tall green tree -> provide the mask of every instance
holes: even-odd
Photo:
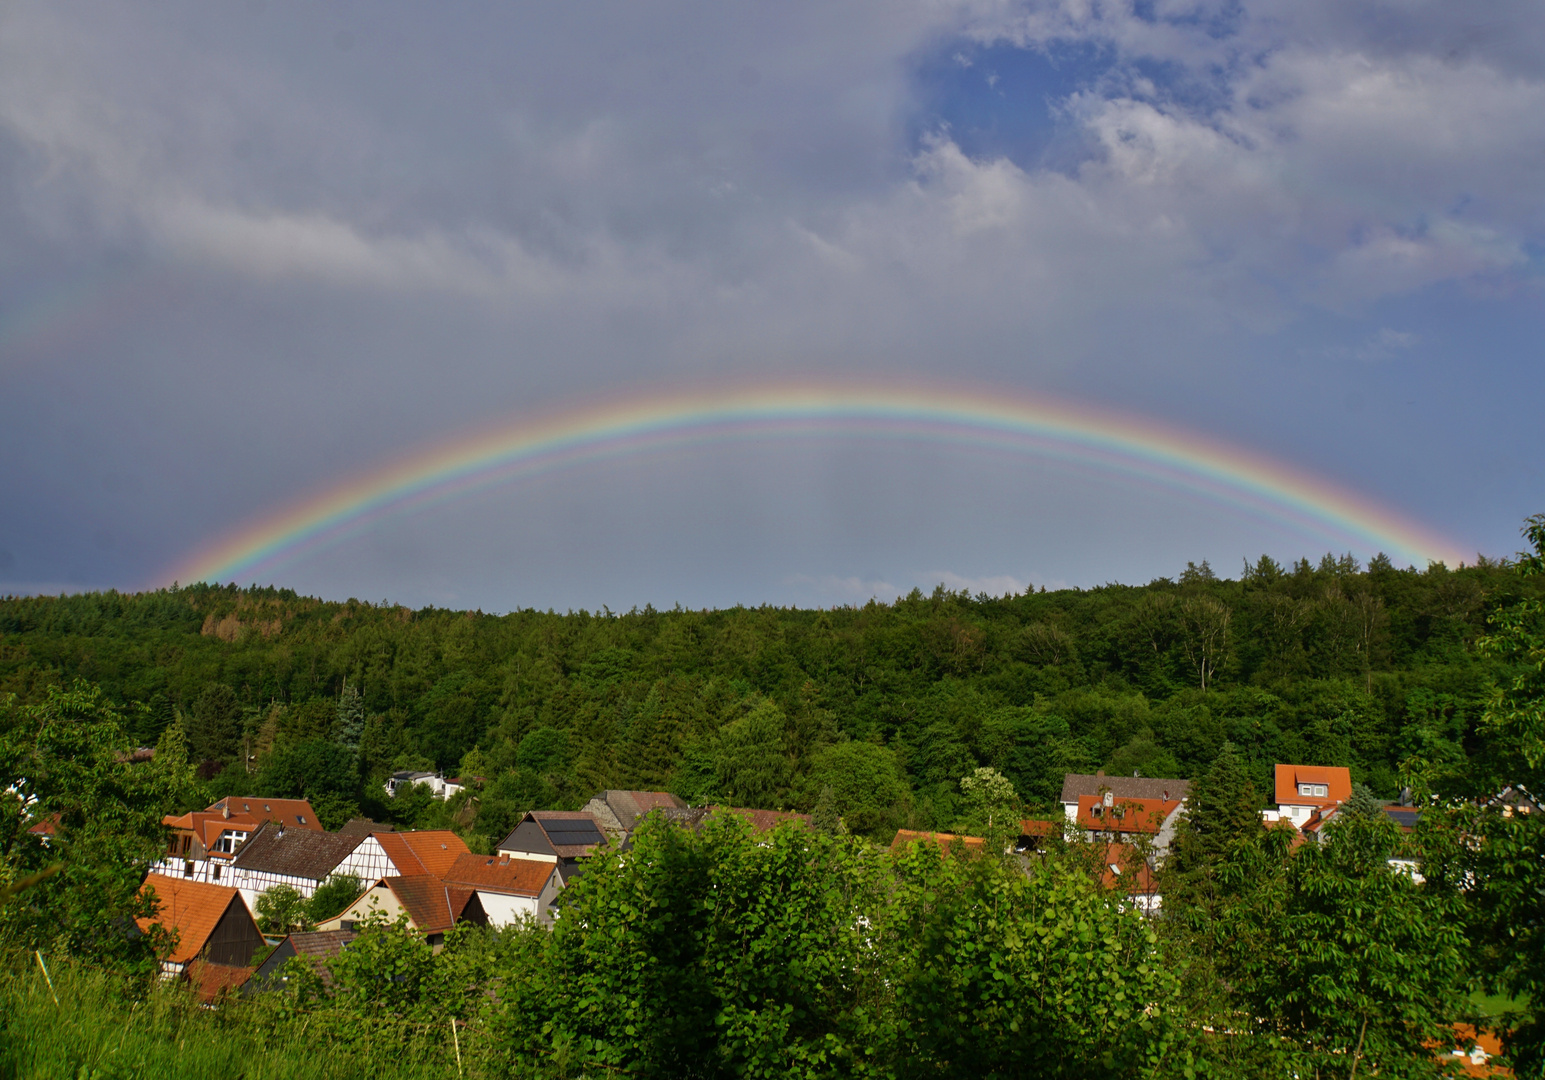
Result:
[[[1519,1076],[1545,1077],[1545,813],[1516,811],[1545,795],[1545,608],[1538,599],[1525,598],[1494,613],[1491,634],[1481,641],[1483,651],[1508,663],[1508,676],[1496,686],[1485,715],[1485,728],[1494,745],[1494,765],[1485,776],[1494,790],[1477,792],[1483,805],[1465,822],[1483,837],[1483,842],[1468,846],[1476,881],[1474,934],[1478,937],[1480,974],[1489,988],[1513,997],[1521,1005],[1503,1021],[1504,1040]],[[1519,571],[1528,578],[1545,577],[1545,513],[1529,517],[1523,530],[1532,548],[1518,556]]]
[[[81,682],[68,689],[50,688],[44,702],[19,706],[12,697],[0,703],[0,885],[8,884],[57,864],[61,870],[0,908],[0,941],[25,948],[55,951],[138,969],[152,969],[160,935],[140,935],[134,920],[156,914],[155,897],[139,891],[146,872],[165,850],[166,832],[161,820],[186,791],[187,764],[175,762],[174,737],[163,740],[168,756],[162,763],[132,761],[123,716],[96,687]],[[33,825],[51,830],[45,834],[31,832]]]

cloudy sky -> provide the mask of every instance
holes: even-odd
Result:
[[[1452,538],[1460,552],[1513,553],[1522,517],[1545,509],[1540,426],[1545,160],[1545,13],[1537,3],[1333,0],[1085,0],[331,3],[278,0],[145,4],[15,0],[0,11],[0,592],[164,585],[198,548],[330,486],[472,431],[605,401],[685,389],[839,379],[877,386],[915,381],[1056,396],[1155,419],[1310,471]],[[985,592],[1174,575],[1192,558],[1236,574],[1242,556],[1319,557],[1336,539],[1113,473],[959,446],[826,436],[667,450],[579,464],[390,519],[339,544],[266,567],[263,580],[323,596],[504,609],[854,602],[938,583]]]

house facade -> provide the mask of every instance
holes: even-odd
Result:
[[[429,787],[435,798],[443,800],[448,799],[463,790],[465,786],[460,777],[448,778],[437,772],[430,772],[405,770],[394,773],[386,779],[384,787],[388,795],[394,797],[402,787],[415,784],[422,784]]]
[[[526,920],[550,924],[552,917],[551,905],[563,885],[557,862],[505,856],[486,856],[468,853],[459,857],[442,877],[446,884],[474,889],[490,926],[503,927]]]
[[[1315,816],[1323,820],[1352,795],[1352,785],[1349,768],[1287,764],[1276,764],[1274,783],[1277,809],[1262,811],[1266,822],[1285,820],[1302,830]]]
[[[243,894],[255,909],[258,896],[277,885],[289,885],[308,898],[333,875],[348,875],[367,883],[389,875],[419,875],[441,871],[468,850],[464,842],[451,830],[428,830],[404,833],[390,831],[366,833],[297,832],[265,824],[244,844],[232,861],[226,880]]]
[[[1184,779],[1113,776],[1098,770],[1095,774],[1066,774],[1060,800],[1066,819],[1070,822],[1078,822],[1080,800],[1086,796],[1102,799],[1109,793],[1114,799],[1129,800],[1157,800],[1161,802],[1184,802],[1188,795],[1190,782]]]
[[[342,913],[317,925],[319,930],[356,931],[369,922],[377,920],[393,923],[405,915],[409,928],[422,935],[437,953],[443,946],[445,933],[458,923],[488,925],[489,921],[475,889],[449,884],[431,875],[416,875],[411,877],[390,876],[377,879]]]
[[[168,977],[182,976],[195,961],[235,968],[246,968],[254,953],[266,943],[245,900],[235,888],[151,873],[141,886],[141,893],[154,891],[158,907],[155,917],[138,920],[140,931],[147,931],[156,924],[176,933],[176,943],[161,959],[162,973]]]

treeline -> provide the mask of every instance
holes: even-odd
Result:
[[[1263,792],[1275,761],[1346,765],[1379,796],[1492,767],[1476,722],[1501,662],[1475,650],[1491,611],[1541,594],[1541,585],[1507,561],[1417,570],[1329,557],[1284,568],[1264,556],[1232,580],[1191,564],[1177,579],[991,598],[943,590],[851,608],[486,614],[305,598],[285,589],[197,586],[146,593],[0,599],[0,690],[27,704],[80,677],[136,708],[129,720],[133,741],[150,746],[179,718],[211,795],[251,791],[311,797],[330,824],[356,813],[447,823],[492,838],[527,808],[572,808],[603,787],[670,789],[691,800],[809,809],[829,787],[851,828],[880,837],[898,826],[950,828],[961,815],[959,779],[982,765],[1002,771],[1030,807],[1049,807],[1069,770],[1195,777],[1232,741]],[[436,768],[489,781],[470,805],[383,807],[378,780],[396,768]]]

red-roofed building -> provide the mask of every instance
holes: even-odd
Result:
[[[427,942],[437,951],[443,946],[444,934],[454,925],[465,922],[487,925],[488,919],[475,889],[447,883],[429,875],[381,877],[343,912],[318,924],[318,930],[360,930],[371,920],[383,919],[390,924],[406,913],[409,928],[423,934]]]
[[[411,876],[425,874],[440,876],[462,855],[469,853],[469,849],[457,834],[450,830],[422,830],[409,832],[382,831],[370,834],[385,851],[398,875]]]
[[[1142,798],[1118,798],[1107,792],[1100,796],[1080,795],[1075,823],[1082,828],[1113,840],[1129,835],[1138,834],[1157,837],[1167,826],[1173,831],[1173,819],[1184,803],[1182,799]]]
[[[141,892],[154,891],[158,904],[157,914],[152,918],[138,920],[142,932],[158,925],[175,934],[176,942],[161,960],[163,972],[169,975],[181,975],[194,960],[202,960],[218,965],[245,967],[256,950],[264,945],[264,939],[240,893],[233,888],[151,873],[141,887]]]
[[[1122,843],[1107,843],[1102,851],[1100,874],[1103,887],[1126,895],[1145,914],[1156,914],[1162,905],[1152,866],[1148,863],[1139,849],[1133,845]]]
[[[475,891],[491,926],[502,927],[527,919],[550,922],[550,906],[563,884],[557,863],[543,860],[525,859],[499,855],[489,856],[468,853],[460,856],[442,875],[447,884],[469,888]]]
[[[1289,821],[1301,830],[1317,812],[1323,818],[1351,796],[1352,786],[1349,769],[1342,767],[1310,766],[1286,764],[1276,764],[1275,769],[1275,794],[1278,807],[1275,817],[1268,811],[1267,820],[1281,819]]]

